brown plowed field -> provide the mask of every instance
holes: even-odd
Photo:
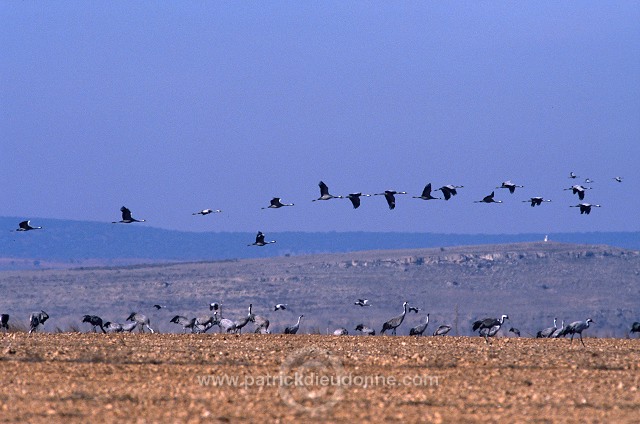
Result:
[[[0,359],[0,421],[7,422],[255,422],[448,422],[640,422],[640,340],[585,338],[586,349],[575,340],[547,340],[500,338],[487,346],[482,338],[454,337],[436,338],[297,335],[236,335],[42,334],[9,333],[1,336]]]

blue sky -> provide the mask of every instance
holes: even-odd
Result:
[[[24,1],[0,3],[1,86],[0,99],[0,215],[102,221],[118,220],[122,204],[153,226],[189,231],[402,231],[460,233],[495,233],[601,231],[639,231],[640,184],[640,9],[636,2],[296,2],[47,2]],[[452,201],[422,201],[399,195],[395,211],[388,210],[382,197],[364,198],[360,209],[354,211],[346,199],[312,203],[322,179],[336,195],[397,189],[418,196],[426,183],[465,185]],[[579,203],[567,190],[570,170],[595,180],[585,201],[604,205],[585,217],[567,206]],[[501,205],[474,204],[506,179],[525,186],[512,195],[505,190],[495,190]],[[274,195],[297,204],[292,208],[261,210]],[[520,201],[539,194],[554,201],[535,209]],[[191,213],[204,208],[224,209],[222,214],[195,218]],[[623,175],[623,184],[611,180]]]

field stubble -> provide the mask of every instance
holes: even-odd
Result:
[[[295,336],[274,335],[80,334],[33,334],[12,333],[2,335],[0,415],[2,422],[36,422],[47,421],[84,422],[118,421],[137,422],[298,422],[305,420],[340,422],[419,422],[638,422],[640,418],[640,340],[585,339],[586,348],[570,340],[497,339],[489,346],[480,337],[386,337],[299,335]]]

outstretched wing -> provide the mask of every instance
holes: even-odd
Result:
[[[361,203],[360,196],[359,194],[352,194],[348,196],[353,205],[353,208],[356,209],[359,207]]]
[[[443,194],[445,199],[445,200],[449,200],[451,198],[452,194],[452,190],[445,186],[444,186],[440,188],[440,192],[441,190]]]
[[[329,194],[328,191],[328,186],[322,181],[320,181],[318,185],[319,185],[321,194],[321,197]]]
[[[384,195],[387,202],[390,210],[393,210],[395,207],[395,198],[394,194],[387,192]]]
[[[122,213],[122,220],[125,221],[131,221],[132,219],[132,215],[130,210],[124,206],[120,209]]]
[[[428,183],[425,187],[422,193],[422,197],[423,197],[427,198],[431,196],[431,190],[432,192],[431,183]]]

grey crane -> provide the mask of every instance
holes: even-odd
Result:
[[[255,242],[251,244],[248,244],[248,246],[264,246],[268,244],[272,244],[277,242],[275,240],[269,241],[265,241],[265,235],[260,231],[258,231]]]
[[[335,198],[342,198],[342,196],[335,196],[330,194],[329,191],[328,187],[323,181],[319,181],[318,185],[320,189],[320,197],[316,199],[311,200],[313,201],[324,200],[329,200]]]
[[[575,333],[579,334],[581,343],[586,347],[583,341],[582,332],[590,326],[590,323],[596,323],[590,318],[588,318],[584,321],[577,321],[573,322],[567,326],[567,334],[571,334],[571,344]]]
[[[613,177],[613,178],[616,182],[621,183],[623,180],[623,178],[618,176],[619,177]]]
[[[508,180],[501,183],[501,186],[495,187],[498,188],[505,188],[509,190],[509,192],[513,194],[515,192],[516,188],[523,188],[525,187],[521,185],[517,185],[509,180]]]
[[[361,201],[360,197],[371,197],[371,195],[369,194],[364,194],[360,192],[355,192],[357,193],[351,193],[345,197],[351,201],[354,209],[356,209],[360,207]]]
[[[425,200],[431,200],[442,199],[437,197],[432,196],[432,187],[431,183],[428,183],[424,188],[422,194],[419,196],[411,196],[414,198]]]
[[[235,322],[229,319],[223,317],[222,314],[221,306],[214,312],[214,317],[206,317],[209,318],[208,322],[211,325],[218,325],[220,329],[220,332],[224,332],[227,333],[231,332],[235,332],[236,330]],[[207,323],[201,323],[197,322],[197,324],[206,327]]]
[[[209,306],[209,310],[219,310],[220,308],[220,304],[216,302],[211,302]]]
[[[151,327],[149,318],[145,315],[140,313],[132,312],[125,321],[131,321],[136,322],[139,326],[140,324],[140,332],[144,332],[144,328],[146,327],[153,335],[154,331]]]
[[[472,328],[474,332],[480,329],[486,328],[488,329],[498,324],[502,325],[505,319],[509,319],[508,315],[504,314],[498,319],[492,318],[485,318],[481,320],[478,320],[473,323]]]
[[[266,318],[262,316],[254,314],[252,311],[252,306],[250,303],[249,312],[250,321],[256,325],[255,333],[267,333],[269,332],[268,328],[271,322]]]
[[[250,304],[249,307],[247,316],[237,321],[235,321],[235,325],[236,333],[241,333],[242,328],[248,324],[251,320],[251,314],[252,304]]]
[[[421,310],[420,309],[419,307],[415,307],[409,306],[408,308],[408,312],[412,312],[417,313]]]
[[[219,322],[216,311],[213,316],[207,315],[203,315],[196,317],[194,322],[194,326],[192,330],[195,333],[204,333],[215,325],[219,325]]]
[[[134,219],[131,212],[127,207],[123,206],[120,209],[122,215],[122,219],[119,221],[114,221],[111,223],[127,223],[140,222],[144,222],[147,220],[141,219],[143,220]]]
[[[385,198],[387,202],[389,209],[391,210],[395,209],[396,204],[395,195],[398,194],[407,194],[407,193],[403,191],[401,192],[393,190],[386,190],[382,193],[376,193],[373,195],[383,195]]]
[[[491,318],[487,318],[480,320],[475,321],[472,327],[473,331],[480,331],[481,335],[485,336],[485,340],[488,344],[488,337],[492,337],[488,334],[493,332],[493,334],[497,333],[497,332],[503,324],[505,319],[509,319],[508,315],[504,314],[499,319]],[[497,326],[498,327],[495,331],[493,328]]]
[[[589,179],[591,178],[585,178],[584,183],[589,184],[594,182],[596,181]]]
[[[49,319],[49,315],[45,311],[41,310],[41,312],[34,312],[30,314],[30,324],[29,335],[33,332],[38,330],[41,325],[44,327],[44,323]]]
[[[573,185],[572,187],[563,189],[566,190],[564,191],[571,190],[573,194],[577,194],[580,200],[584,200],[586,190],[593,189],[590,187],[585,187],[581,185]]]
[[[274,307],[274,311],[282,310],[286,310],[287,308],[287,304],[276,304]]]
[[[263,207],[260,209],[272,209],[290,206],[294,206],[294,204],[292,203],[283,203],[281,202],[281,198],[277,197],[275,197],[271,199],[270,204],[268,207]]]
[[[347,329],[343,327],[334,330],[333,335],[340,336],[347,335],[349,334]]]
[[[193,332],[195,324],[196,318],[194,318],[190,319],[184,316],[176,315],[168,322],[173,323],[183,326],[183,332],[185,332],[189,329],[192,333]]]
[[[396,330],[403,322],[407,312],[407,307],[408,303],[406,300],[403,304],[403,312],[402,314],[391,319],[384,323],[382,329],[380,333],[382,336],[388,330],[392,330],[392,334],[396,336]]]
[[[556,329],[549,337],[550,338],[558,338],[564,336],[565,324],[563,319],[561,322],[561,327]]]
[[[422,336],[425,331],[429,323],[429,314],[430,316],[429,312],[426,316],[426,318],[425,322],[414,327],[410,329],[409,335],[410,334],[411,335]]]
[[[480,329],[479,334],[480,336],[485,338],[485,341],[489,342],[488,341],[488,337],[494,337],[498,332],[501,328],[501,324],[497,324],[489,328],[484,328]]]
[[[100,328],[103,333],[107,333],[106,332],[103,325],[103,320],[99,316],[93,315],[84,315],[82,321],[84,323],[88,323],[93,326],[92,327],[93,332],[97,332],[96,327],[100,327]]]
[[[634,322],[629,332],[630,334],[633,333],[640,333],[640,322]],[[8,320],[8,315],[7,317],[7,322]],[[3,315],[5,315],[4,313]],[[8,328],[7,326],[6,328]]]
[[[362,334],[367,335],[375,335],[375,330],[362,324],[358,324],[355,328],[355,331],[360,331]]]
[[[512,327],[509,330],[509,332],[513,332],[517,337],[520,337],[521,335],[521,333],[519,329]]]
[[[542,197],[538,196],[539,197],[532,197],[528,200],[525,200],[521,202],[530,203],[531,207],[539,206],[545,202],[551,202],[551,200],[547,200]]]
[[[220,331],[225,333],[236,332],[236,327],[235,322],[229,319],[225,318],[220,318],[218,321],[218,326],[220,327]]]
[[[33,230],[42,229],[42,227],[40,226],[35,227],[30,225],[30,220],[26,220],[19,223],[19,228],[14,231],[19,231],[21,232]]]
[[[123,324],[121,324],[121,327],[123,332],[125,331],[131,333],[137,327],[139,323],[135,321],[131,321],[133,322],[127,322]]]
[[[165,306],[158,304],[154,304],[153,307],[154,308],[157,310],[164,309],[162,308],[166,309],[166,306]]]
[[[502,203],[502,201],[498,201],[494,199],[494,195],[495,193],[493,190],[490,195],[485,196],[482,200],[476,201],[473,202],[476,203]]]
[[[594,207],[601,207],[601,205],[595,204],[583,203],[581,203],[577,205],[572,205],[569,207],[578,207],[580,211],[581,214],[585,214],[589,215],[591,213],[591,209]]]
[[[241,334],[242,328],[244,328],[250,321],[250,317],[247,316],[239,320],[234,322],[235,332]]]
[[[113,322],[108,321],[104,323],[105,332],[110,333],[118,333],[123,332],[123,327],[121,324]],[[132,323],[135,324],[137,323]]]
[[[291,326],[287,326],[284,331],[284,334],[295,334],[298,332],[300,324],[301,318],[305,317],[303,316],[305,315],[300,315],[298,318],[297,322],[295,325]]]
[[[572,170],[569,175],[570,180],[571,179],[575,179],[578,178],[578,177]]]
[[[459,185],[453,185],[449,184],[441,187],[435,190],[435,191],[439,191],[443,192],[444,200],[448,200],[453,196],[457,195],[457,190],[458,188],[462,188],[465,186]]]
[[[363,307],[367,306],[371,306],[371,304],[369,300],[367,299],[357,299],[357,301],[353,303],[355,305]]]
[[[1,329],[5,329],[5,331],[8,331],[9,330],[9,326],[8,324],[10,316],[8,314],[2,313],[4,314],[0,314],[0,327]]]
[[[544,329],[537,332],[536,337],[537,338],[548,338],[556,331],[557,327],[557,317],[554,317],[553,322],[553,327],[548,327]]]
[[[198,212],[192,213],[192,215],[202,215],[202,216],[214,213],[221,213],[222,211],[223,210],[215,209],[217,210],[208,209],[204,209]]]
[[[450,331],[452,327],[449,325],[441,325],[434,331],[433,336],[444,336]]]

